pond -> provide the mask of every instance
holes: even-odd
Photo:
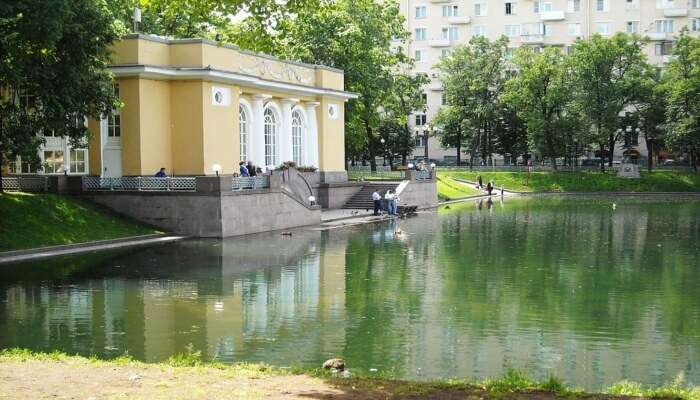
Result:
[[[113,357],[126,353],[140,360],[161,361],[192,346],[207,358],[226,362],[249,361],[285,366],[317,367],[329,357],[344,357],[352,371],[383,371],[402,378],[488,377],[501,375],[508,367],[518,368],[539,379],[554,375],[575,386],[596,390],[623,379],[663,385],[683,373],[686,382],[700,385],[700,202],[627,198],[531,197],[486,203],[467,202],[399,221],[328,230],[302,229],[287,237],[274,233],[222,240],[195,240],[159,246],[0,266],[0,347],[18,347]]]

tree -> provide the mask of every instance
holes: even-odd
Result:
[[[504,102],[501,106],[497,120],[495,122],[494,130],[496,141],[496,151],[504,156],[505,161],[507,154],[510,158],[509,163],[515,164],[519,155],[522,155],[525,160],[528,157],[529,149],[527,138],[527,130],[523,120],[518,114],[515,108]]]
[[[0,53],[3,57],[0,63],[0,83],[5,96],[0,96],[0,165],[19,156],[37,166],[39,162],[37,155],[39,146],[44,142],[37,133],[50,132],[59,137],[68,137],[73,145],[84,144],[88,133],[83,121],[88,117],[98,118],[119,104],[112,91],[112,79],[106,68],[109,61],[108,48],[122,33],[103,0],[12,0],[0,4]]]
[[[515,62],[519,71],[518,75],[507,82],[502,98],[506,103],[518,110],[518,114],[527,125],[527,135],[530,146],[538,151],[542,157],[551,159],[553,169],[557,169],[556,158],[565,155],[566,143],[566,133],[572,128],[570,120],[576,114],[570,111],[570,104],[572,100],[570,78],[564,55],[558,49],[550,47],[545,49],[542,53],[536,53],[532,48],[524,47],[517,52]]]
[[[442,58],[437,67],[441,72],[441,77],[448,102],[462,117],[463,129],[473,131],[475,135],[472,145],[481,153],[482,159],[488,158],[490,163],[495,147],[494,127],[500,111],[499,96],[506,80],[505,61],[508,39],[504,36],[495,41],[490,41],[482,36],[474,36],[468,44],[456,47],[450,55]]]
[[[598,146],[602,158],[607,152],[609,165],[612,165],[613,154],[616,143],[619,139],[617,132],[620,113],[640,96],[641,84],[650,71],[650,67],[643,52],[646,41],[639,36],[622,33],[618,33],[609,38],[596,35],[587,40],[580,40],[574,43],[572,53],[569,58],[572,77],[575,83],[575,91],[578,103],[587,120],[587,124],[592,127],[591,141]],[[604,163],[600,167],[604,171]]]
[[[693,167],[697,171],[698,158],[700,150],[700,39],[689,36],[687,28],[684,28],[674,44],[673,58],[668,65],[666,88],[668,92],[668,99],[666,116],[667,124],[670,129],[668,135],[668,142],[673,147],[687,151],[690,155]]]
[[[279,35],[278,47],[284,57],[310,63],[326,65],[344,70],[346,90],[359,93],[360,97],[348,103],[346,115],[346,135],[350,143],[362,143],[365,149],[364,155],[375,169],[375,158],[383,151],[378,144],[379,128],[384,107],[395,96],[394,87],[396,83],[394,75],[400,72],[410,61],[405,54],[403,47],[410,36],[404,28],[404,20],[396,3],[391,1],[363,0],[338,0],[322,2],[318,7],[299,10],[295,18],[284,25],[284,35]]]
[[[634,117],[644,136],[645,143],[647,148],[647,167],[649,172],[651,172],[654,164],[654,154],[658,154],[665,137],[666,131],[666,111],[667,93],[664,87],[660,68],[644,82],[642,89],[642,95],[637,101],[634,106],[635,113]]]
[[[461,155],[463,146],[468,145],[473,137],[470,133],[474,132],[469,128],[469,124],[463,119],[463,115],[457,107],[447,105],[440,108],[432,123],[437,128],[437,135],[442,146],[446,148],[452,147],[456,149],[457,165],[461,165]]]

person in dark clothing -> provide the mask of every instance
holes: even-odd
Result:
[[[480,174],[477,178],[478,185],[479,189],[482,189],[483,187],[483,183],[481,175]]]
[[[155,175],[155,177],[162,178],[166,178],[167,176],[165,168],[160,168],[160,169]]]
[[[374,206],[374,216],[379,215],[380,212],[382,208],[382,198],[378,191],[376,189],[372,194],[372,198]]]
[[[248,173],[250,177],[252,177],[256,176],[256,169],[252,162],[250,161],[248,161],[247,166]]]
[[[493,191],[494,187],[491,181],[489,181],[486,188],[487,191],[489,196],[491,196]]]
[[[244,161],[241,161],[239,164],[239,168],[240,176],[243,177],[249,177],[250,175]]]

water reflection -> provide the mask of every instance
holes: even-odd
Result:
[[[608,199],[575,200],[568,198],[473,202],[403,221],[326,231],[302,230],[290,237],[272,234],[218,241],[192,241],[143,249],[0,267],[0,345],[113,356],[125,353],[147,361],[163,360],[191,344],[210,358],[226,361],[262,361],[277,365],[315,366],[330,356],[344,356],[352,368],[390,370],[403,377],[491,376],[501,374],[505,365],[519,366],[538,376],[559,375],[571,383],[593,389],[624,378],[655,384],[669,381],[682,371],[689,382],[700,382],[700,203],[623,200],[614,211]]]

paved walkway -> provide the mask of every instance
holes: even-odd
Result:
[[[371,216],[373,215],[373,210],[357,209],[334,209],[330,210],[322,210],[322,222],[327,222],[352,218]]]
[[[50,257],[65,255],[130,247],[167,243],[184,239],[185,236],[149,235],[142,237],[132,237],[110,240],[85,243],[70,245],[55,246],[2,253],[0,253],[0,264],[7,263],[35,260]]]

